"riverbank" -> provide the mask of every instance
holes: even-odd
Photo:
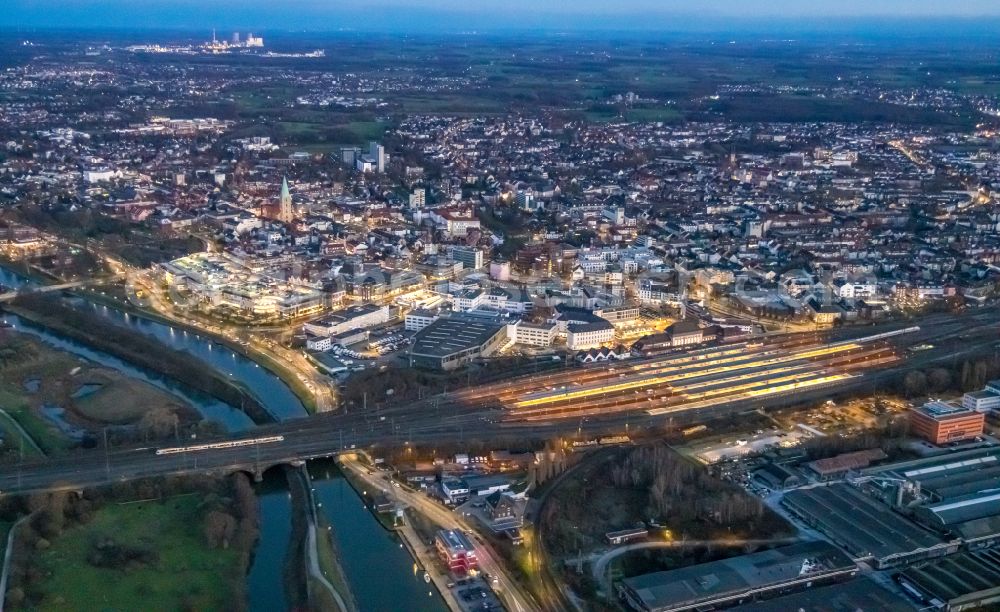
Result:
[[[416,529],[410,522],[406,522],[396,531],[418,566],[428,576],[450,611],[455,612],[464,612],[448,585],[451,581],[451,576],[440,570],[440,564],[429,546],[425,543]]]
[[[260,351],[251,351],[245,346],[220,334],[207,331],[202,327],[177,319],[169,317],[155,311],[139,308],[122,299],[117,299],[106,292],[81,288],[68,292],[92,304],[106,307],[125,314],[167,327],[195,334],[204,338],[206,342],[214,343],[224,347],[258,365],[283,383],[300,404],[305,412],[312,413],[318,410],[316,398],[303,381],[299,379],[295,372],[288,369],[279,361]],[[0,281],[16,288],[31,284],[44,285],[61,282],[43,271],[30,268],[26,269],[8,260],[0,259]],[[251,415],[251,419],[258,420]]]
[[[309,462],[315,497],[322,505],[317,513],[333,526],[331,534],[352,593],[360,610],[406,610],[410,612],[441,612],[447,608],[436,588],[426,583],[415,559],[395,532],[388,531],[379,522],[333,461]]]
[[[372,514],[383,528],[390,532],[396,532],[399,526],[395,524],[395,519],[387,513],[378,512],[375,507],[375,502],[376,496],[375,491],[369,491],[362,480],[338,458],[336,464],[346,482],[355,492],[362,501],[365,506]],[[390,483],[386,481],[385,485],[386,489],[391,487]]]
[[[181,319],[168,317],[156,311],[140,308],[100,292],[84,290],[79,290],[74,293],[95,304],[103,305],[134,316],[199,335],[255,362],[285,383],[310,414],[318,411],[315,396],[293,371],[287,369],[278,361],[261,351],[250,351],[242,344],[224,336],[210,331]]]
[[[353,612],[357,612],[358,608],[350,590],[350,586],[343,568],[339,560],[340,555],[332,535],[332,526],[321,514],[317,528],[318,539],[317,548],[319,569],[331,583],[333,587],[338,593],[345,594],[348,608]]]
[[[307,609],[309,605],[309,577],[305,561],[310,520],[308,515],[311,511],[307,487],[302,478],[296,474],[296,469],[286,465],[283,469],[290,495],[291,521],[291,529],[288,547],[282,573],[287,603],[290,610]]]
[[[305,563],[310,582],[309,594],[311,603],[322,610],[338,609],[342,612],[357,612],[358,608],[341,564],[332,535],[332,527],[319,511],[320,505],[315,498],[313,486],[307,469],[303,467],[296,471],[301,476],[304,488],[308,526],[305,555]]]
[[[246,412],[256,424],[277,422],[275,418],[248,389],[228,379],[207,364],[189,354],[173,350],[142,334],[104,320],[99,317],[64,304],[59,297],[24,294],[6,306],[6,310],[35,325],[181,383]]]

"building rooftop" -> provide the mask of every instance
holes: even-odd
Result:
[[[475,549],[465,534],[456,530],[439,530],[437,534],[438,539],[444,544],[450,554],[469,553],[474,553]]]
[[[931,600],[954,606],[964,603],[972,605],[978,600],[992,596],[1000,598],[1000,550],[986,550],[977,552],[954,554],[917,567],[908,568],[901,573],[900,580],[916,588]]]
[[[506,326],[504,322],[487,318],[454,315],[450,317],[441,317],[416,334],[411,350],[411,354],[434,357],[443,357],[482,345]]]
[[[888,456],[880,449],[868,449],[848,453],[844,453],[833,457],[815,460],[809,463],[808,467],[818,474],[823,475],[835,474],[866,467],[873,461],[884,459]]]
[[[331,324],[336,324],[351,320],[355,318],[363,316],[377,312],[384,307],[376,304],[363,304],[361,305],[351,306],[344,309],[332,312],[312,323],[318,325]]]
[[[702,329],[696,320],[686,319],[685,320],[677,321],[667,328],[666,332],[671,335],[675,335],[692,334],[702,332]]]
[[[950,526],[969,521],[986,518],[1000,514],[1000,490],[992,489],[950,499],[920,508],[922,514],[942,526]]]
[[[745,604],[736,608],[740,612],[876,612],[913,612],[917,609],[901,596],[895,594],[866,578],[858,578],[847,582],[812,588],[769,600]]]
[[[613,330],[614,328],[613,324],[605,320],[599,322],[579,323],[568,324],[567,329],[568,331],[575,334],[599,331]]]
[[[883,474],[921,482],[922,486],[924,482],[930,479],[946,477],[951,478],[952,474],[963,472],[973,469],[986,468],[1000,465],[1000,448],[979,448],[912,460],[883,465],[863,470],[866,475]]]
[[[936,420],[944,420],[968,416],[969,415],[980,414],[975,411],[961,406],[939,401],[930,401],[921,406],[912,408],[913,411]]]
[[[929,548],[942,544],[942,539],[935,534],[920,527],[901,515],[894,512],[887,506],[845,483],[791,491],[784,496],[783,503],[798,514],[803,516],[856,557],[872,556],[881,559]]]
[[[650,609],[663,608],[706,599],[738,594],[745,591],[792,580],[809,573],[821,574],[839,570],[850,570],[855,568],[854,562],[836,548],[825,542],[807,542],[670,571],[655,572],[626,579],[622,582]]]

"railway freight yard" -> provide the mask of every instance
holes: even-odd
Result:
[[[717,405],[819,389],[859,376],[864,370],[885,367],[902,359],[891,339],[919,331],[912,327],[861,338],[830,343],[816,334],[788,336],[665,355],[653,358],[629,360],[571,369],[555,373],[518,378],[457,393],[452,399],[468,405],[499,401],[505,421],[526,423],[640,412],[650,416],[661,416]]]

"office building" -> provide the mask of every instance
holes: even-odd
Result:
[[[435,537],[435,547],[441,560],[453,574],[464,575],[472,571],[478,570],[479,565],[475,549],[465,534],[456,530],[439,530]]]
[[[518,344],[541,347],[548,347],[552,345],[557,333],[557,326],[553,323],[549,322],[543,323],[531,323],[519,320],[508,325],[508,335]]]
[[[384,146],[377,142],[371,141],[369,144],[369,156],[372,161],[374,171],[380,174],[384,173],[387,159]]]
[[[602,345],[613,341],[615,336],[615,328],[611,323],[602,319],[601,321],[589,323],[575,323],[567,326],[567,347],[572,350],[582,350],[599,347]]]
[[[909,413],[910,425],[910,433],[935,444],[941,444],[975,438],[983,433],[985,415],[981,412],[939,401],[931,401],[919,407],[912,408]]]
[[[415,309],[406,314],[404,325],[405,331],[420,331],[428,326],[439,318],[438,314],[429,310],[419,309]]]
[[[969,392],[964,394],[962,403],[963,407],[981,412],[1000,411],[1000,380],[994,380],[988,382],[984,390]]]
[[[356,162],[360,157],[362,151],[357,147],[345,147],[341,149],[341,159],[344,164],[350,166],[355,166]]]
[[[469,247],[456,246],[452,248],[452,260],[463,263],[463,269],[470,270],[477,270],[483,267],[484,263],[484,254],[481,249]]]

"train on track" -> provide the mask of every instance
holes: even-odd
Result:
[[[283,435],[275,435],[261,437],[203,444],[175,447],[162,448],[156,450],[156,455],[166,455],[193,452],[234,448],[281,442],[285,439]]]

